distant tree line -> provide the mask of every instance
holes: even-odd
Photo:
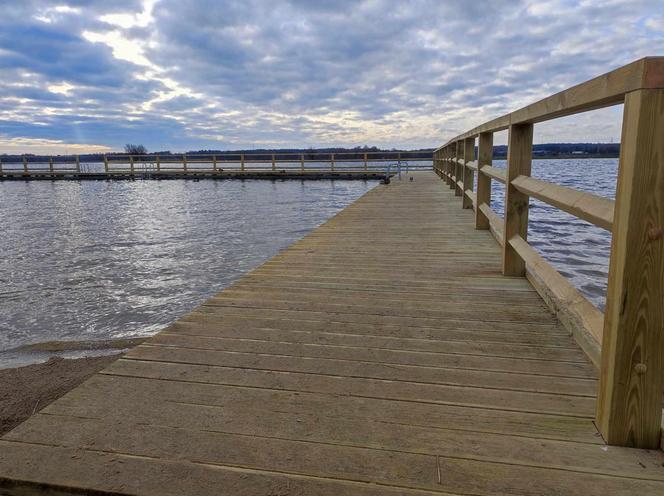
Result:
[[[394,149],[383,149],[373,146],[363,146],[351,148],[338,147],[316,148],[243,149],[231,150],[216,150],[212,149],[192,150],[183,153],[167,151],[153,151],[149,155],[172,156],[180,156],[184,153],[191,155],[200,155],[211,158],[215,154],[218,160],[238,160],[241,154],[251,154],[253,158],[261,160],[270,160],[273,153],[277,160],[298,160],[300,154],[304,154],[306,160],[315,157],[321,159],[330,158],[332,154],[339,154],[339,160],[361,160],[366,152],[373,158],[396,159],[399,152],[408,152],[408,156],[412,158],[428,158],[432,156],[433,149],[402,150]],[[611,158],[619,156],[620,143],[550,143],[533,145],[533,157],[538,158],[575,158],[604,157]],[[127,144],[122,152],[116,152],[104,154],[111,157],[121,155],[144,155],[149,152],[145,146],[138,144]],[[6,162],[19,161],[24,157],[28,157],[33,161],[47,161],[50,155],[23,154],[25,155],[1,154],[0,159]],[[104,155],[100,153],[92,154],[79,154],[80,160],[88,162],[101,161]],[[494,158],[503,159],[507,157],[507,145],[496,145],[493,154]],[[75,155],[58,155],[60,161],[75,161]]]

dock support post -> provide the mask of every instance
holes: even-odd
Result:
[[[454,176],[456,172],[456,163],[457,143],[455,142],[451,145],[450,154],[450,178],[449,185],[450,189],[456,189],[456,185]]]
[[[459,163],[462,159],[463,155],[463,140],[456,141],[455,162],[455,176],[454,180],[455,196],[462,196],[463,194],[462,188],[457,184],[462,181],[463,173],[463,166]]]
[[[478,143],[478,173],[476,199],[477,200],[476,211],[476,229],[488,230],[490,226],[488,219],[479,207],[483,204],[490,206],[491,196],[491,178],[481,172],[481,167],[485,165],[491,166],[493,153],[493,133],[489,132],[480,133]]]
[[[474,171],[467,166],[468,163],[474,161],[475,138],[467,138],[463,140],[463,151],[462,180],[463,187],[462,198],[462,208],[467,209],[473,208],[473,200],[467,196],[465,192],[468,190],[474,190]]]
[[[275,154],[272,154],[271,158],[272,162],[271,167],[273,172],[274,171],[276,170],[276,163]]]
[[[104,167],[104,171],[107,175],[109,172],[109,164],[108,159],[106,154],[104,154],[103,159]]]
[[[602,359],[596,421],[598,428],[608,444],[651,449],[659,448],[661,439],[662,393],[664,389],[664,264],[664,132],[664,89],[644,89],[627,93],[625,100],[610,262],[602,347]]]
[[[28,175],[28,162],[26,157],[24,155],[22,159],[23,161],[23,168],[24,174]]]
[[[509,242],[512,237],[518,235],[524,240],[527,240],[529,201],[529,196],[517,190],[510,182],[521,175],[530,177],[531,171],[533,132],[533,123],[527,123],[509,125],[507,171],[505,189],[503,262],[503,275],[510,276],[525,276],[525,263],[518,253],[513,249]]]
[[[243,152],[241,155],[241,171],[244,172],[245,170],[245,156]]]

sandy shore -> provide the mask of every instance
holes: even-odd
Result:
[[[73,359],[67,359],[60,357],[52,357],[46,362],[14,368],[0,369],[0,435],[4,434],[43,408],[83,382],[89,377],[111,363],[119,357],[121,353]],[[140,343],[142,339],[103,342],[109,347],[126,349]],[[32,349],[49,350],[56,350],[63,347],[58,343],[43,343],[38,345],[33,345]],[[86,345],[79,345],[77,349],[91,349]],[[95,349],[100,348],[100,342],[95,342]],[[68,349],[73,348],[69,342]]]

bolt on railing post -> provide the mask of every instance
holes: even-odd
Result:
[[[463,140],[463,154],[462,177],[463,190],[462,195],[462,208],[467,209],[473,208],[473,200],[466,195],[467,190],[474,191],[474,171],[468,167],[468,163],[474,161],[475,138],[467,138]]]
[[[490,228],[489,220],[479,207],[483,204],[490,206],[491,194],[491,178],[481,172],[481,167],[485,165],[491,166],[493,154],[493,133],[489,132],[484,133],[480,133],[478,143],[478,155],[477,159],[478,173],[476,199],[476,220],[475,225],[476,229],[481,229],[486,230]]]
[[[597,403],[596,423],[605,441],[610,444],[652,449],[660,447],[661,435],[662,397],[664,389],[664,278],[664,139],[664,89],[644,89],[627,93],[625,99],[618,175],[602,345],[601,370]]]
[[[523,239],[527,241],[529,201],[529,196],[516,189],[510,182],[519,176],[530,176],[531,172],[533,132],[533,123],[527,123],[509,125],[507,168],[505,190],[504,215],[503,275],[510,276],[525,276],[525,263],[518,253],[513,249],[509,242],[513,236],[518,235]]]
[[[271,158],[272,162],[272,171],[275,171],[276,169],[276,163],[275,154],[272,154]]]

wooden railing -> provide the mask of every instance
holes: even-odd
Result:
[[[434,169],[462,199],[462,208],[474,208],[476,229],[490,229],[503,248],[502,272],[507,276],[527,276],[600,371],[596,423],[605,440],[611,444],[649,448],[660,447],[664,380],[664,56],[642,59],[481,125],[452,139],[434,152]],[[622,103],[624,107],[620,157],[615,201],[530,177],[534,123]],[[612,233],[606,306],[604,313],[592,305],[572,284],[541,257],[527,242],[529,197],[538,199]],[[492,167],[493,133],[508,129],[507,170]],[[504,219],[495,213],[490,206],[492,179],[505,184]],[[473,184],[475,172],[478,176],[476,191]],[[475,158],[475,138],[479,139]]]
[[[0,175],[56,175],[64,173],[73,173],[79,175],[90,173],[98,173],[125,175],[152,173],[172,173],[185,174],[229,172],[269,172],[286,171],[292,173],[324,172],[355,173],[376,173],[385,171],[387,167],[392,167],[392,172],[396,172],[397,167],[432,170],[432,151],[424,151],[335,152],[337,153],[313,151],[304,153],[296,152],[262,152],[240,153],[198,154],[147,154],[143,155],[113,154],[105,155],[97,162],[82,162],[78,156],[62,157],[30,157],[26,156],[3,163],[0,158]]]
[[[124,172],[147,168],[154,171],[175,170],[186,172],[193,171],[265,171],[287,170],[304,172],[308,170],[335,172],[363,172],[374,172],[385,169],[386,163],[409,165],[413,163],[432,163],[432,153],[416,151],[396,151],[394,152],[342,152],[338,153],[326,152],[268,152],[211,154],[125,155],[112,155],[104,158],[105,172],[120,171]]]

